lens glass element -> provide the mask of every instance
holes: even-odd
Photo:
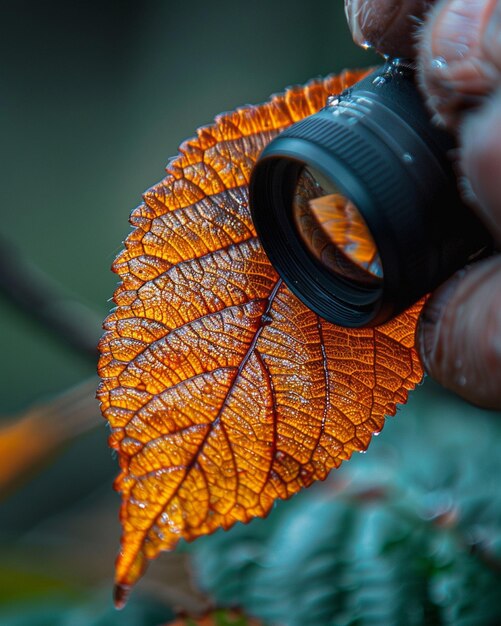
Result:
[[[294,197],[292,211],[295,224],[301,239],[309,251],[322,265],[335,273],[364,285],[382,285],[383,272],[381,261],[373,238],[362,216],[351,200],[344,195],[335,184],[313,168],[304,167],[299,176]]]

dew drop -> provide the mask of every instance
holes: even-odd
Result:
[[[406,152],[407,153],[404,153],[402,157],[404,162],[408,164],[410,164],[414,162],[414,158],[413,157],[410,153]]]
[[[326,104],[328,105],[326,106],[337,106],[339,103],[339,97],[334,95],[329,95],[331,96],[328,96]]]
[[[373,83],[375,86],[379,87],[384,85],[385,83],[386,85],[386,80],[384,76],[378,76],[374,78]]]
[[[264,325],[270,325],[273,321],[273,320],[272,316],[266,313],[264,313],[261,318],[261,324]]]
[[[466,376],[462,375],[460,376],[459,376],[457,380],[457,384],[461,387],[463,387],[467,384],[467,380]]]
[[[134,484],[134,482],[133,478],[129,476],[125,476],[122,480],[121,486],[123,490],[129,487]]]
[[[442,70],[446,69],[448,64],[447,63],[446,59],[444,57],[438,56],[440,57],[436,57],[431,60],[431,69],[436,70]]]

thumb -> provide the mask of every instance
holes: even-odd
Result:
[[[458,273],[433,293],[423,312],[418,332],[418,346],[425,367],[429,374],[445,387],[457,393],[467,400],[484,408],[501,409],[501,255],[481,261]]]

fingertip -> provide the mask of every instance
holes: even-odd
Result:
[[[484,43],[493,19],[493,0],[440,0],[430,12],[423,30],[418,59],[419,77],[430,108],[442,125],[453,131],[458,129],[465,112],[478,108],[499,81],[499,70],[491,61],[484,49]]]
[[[499,183],[501,179],[501,90],[488,99],[482,109],[471,115],[466,119],[461,129],[461,167],[463,172],[468,179],[477,202],[476,210],[499,242],[501,242],[501,187]]]
[[[419,30],[423,22],[424,16],[432,4],[434,0],[405,0],[398,2],[391,0],[345,0],[345,10],[351,32],[355,43],[364,47],[371,47],[384,56],[395,57],[414,57],[416,53],[416,34]]]
[[[435,291],[426,303],[419,321],[417,333],[417,341],[419,353],[426,371],[431,375],[438,378],[436,368],[442,357],[441,350],[441,344],[439,340],[443,340],[444,333],[447,331],[447,317],[445,314],[447,306],[449,302],[458,288],[466,270],[462,270],[458,272]],[[445,320],[445,329],[441,328]]]
[[[493,8],[488,20],[484,36],[481,42],[481,46],[483,53],[498,70],[501,71],[501,2],[491,0]]]
[[[417,346],[426,371],[442,385],[472,403],[486,408],[501,409],[501,257],[497,256],[482,261],[463,270],[441,286],[430,298],[425,307],[418,329]]]

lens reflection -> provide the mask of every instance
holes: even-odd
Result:
[[[382,284],[383,270],[375,243],[365,222],[353,202],[339,191],[333,182],[327,179],[320,173],[311,168],[304,167],[299,177],[293,203],[293,216],[301,238],[311,253],[326,267],[336,273],[365,285],[378,285]]]

